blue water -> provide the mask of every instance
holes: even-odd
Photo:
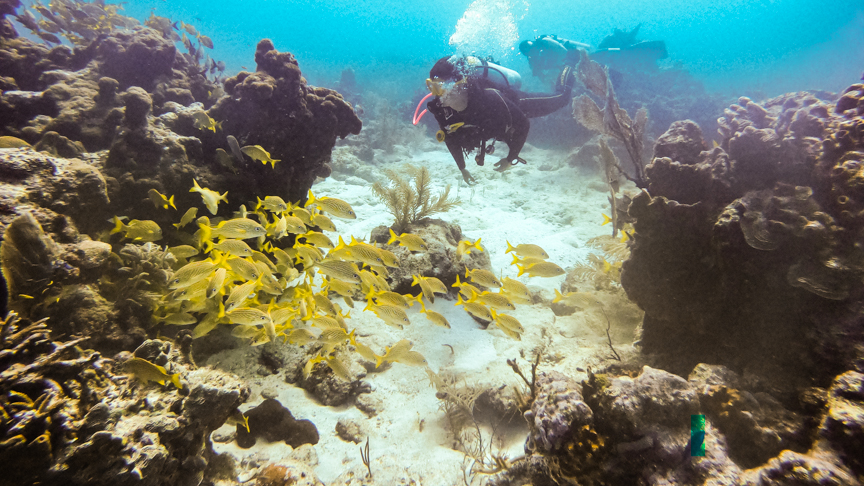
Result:
[[[322,1],[304,0],[182,0],[134,0],[125,5],[127,14],[143,20],[155,9],[155,14],[189,22],[215,40],[214,58],[226,61],[229,75],[245,67],[254,70],[254,47],[261,38],[270,37],[278,49],[290,51],[297,57],[304,74],[313,85],[334,85],[344,67],[353,67],[363,88],[409,99],[422,85],[434,60],[461,50],[449,43],[464,15],[462,37],[474,35],[479,55],[493,54],[501,63],[530,77],[527,61],[516,50],[519,41],[547,33],[595,45],[616,28],[629,30],[641,23],[640,40],[666,40],[670,61],[679,62],[711,90],[730,96],[755,93],[767,96],[807,89],[838,91],[859,79],[864,68],[864,9],[860,1],[788,0],[666,0],[550,0],[534,2],[502,0],[442,0],[422,2],[387,0]],[[471,50],[470,40],[460,48]]]
[[[713,0],[551,0],[534,2],[508,1],[482,1],[488,12],[510,12],[521,41],[546,32],[595,45],[616,28],[631,29],[641,22],[640,39],[666,41],[671,60],[679,61],[711,89],[731,96],[760,91],[769,96],[784,92],[810,89],[841,90],[859,78],[864,67],[864,9],[860,1],[788,0],[727,0],[719,3]],[[215,57],[226,61],[231,72],[243,66],[251,67],[254,46],[263,36],[273,39],[278,49],[293,52],[310,82],[323,85],[332,84],[345,66],[353,67],[364,86],[384,92],[410,92],[410,86],[422,86],[432,62],[456,50],[448,43],[460,19],[473,2],[446,0],[423,2],[386,0],[324,1],[300,0],[263,0],[255,1],[195,0],[173,1],[133,1],[126,12],[143,19],[155,8],[156,14],[189,21],[216,41]],[[527,61],[515,51],[500,61],[528,76]],[[516,48],[518,42],[500,47],[503,52]],[[487,20],[502,26],[501,16]]]

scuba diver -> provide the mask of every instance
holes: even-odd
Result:
[[[454,56],[439,59],[430,71],[430,77],[426,81],[430,93],[424,100],[432,96],[436,97],[427,104],[427,109],[436,119],[440,128],[435,138],[445,143],[467,183],[471,185],[477,183],[466,169],[465,155],[479,148],[475,161],[480,166],[484,165],[485,155],[494,153],[494,141],[503,141],[508,145],[509,153],[495,164],[495,170],[501,172],[518,163],[527,163],[519,155],[527,138],[530,126],[529,119],[547,115],[570,103],[572,89],[575,79],[568,65],[557,78],[555,94],[521,92],[521,81],[517,72],[471,56],[458,58]],[[486,145],[491,138],[492,144]]]
[[[575,65],[579,58],[578,49],[591,49],[590,45],[558,37],[554,35],[540,35],[532,41],[528,40],[521,42],[519,46],[520,52],[527,57],[533,75],[540,78],[545,70],[558,69],[564,64]]]

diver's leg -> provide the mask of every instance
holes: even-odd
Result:
[[[556,94],[542,93],[520,93],[518,106],[528,118],[545,116],[554,112],[570,103],[571,99],[572,87],[575,79],[572,73],[572,69],[568,65],[562,72],[556,84]]]

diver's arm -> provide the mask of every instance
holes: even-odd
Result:
[[[456,142],[452,140],[452,137],[445,138],[445,143],[448,149],[457,165],[460,170],[465,170],[466,167],[464,155],[461,145]]]

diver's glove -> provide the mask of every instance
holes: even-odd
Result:
[[[477,183],[475,179],[473,177],[467,170],[468,169],[461,169],[461,171],[463,178],[467,185],[471,186]]]
[[[517,157],[512,160],[504,157],[494,164],[494,170],[499,172],[503,172],[509,169],[513,166],[519,163],[526,164],[528,163],[521,157]]]

